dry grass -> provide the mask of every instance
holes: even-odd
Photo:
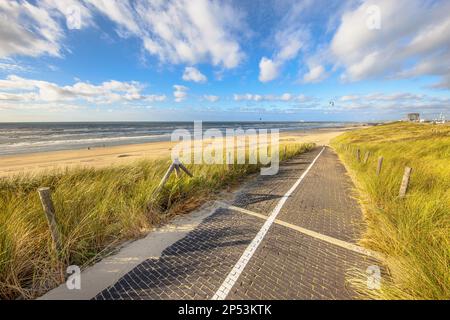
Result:
[[[71,264],[85,266],[102,257],[116,245],[128,239],[134,239],[146,233],[153,226],[168,219],[176,214],[188,212],[212,197],[225,187],[236,184],[245,177],[259,170],[260,165],[235,165],[229,168],[225,165],[192,165],[188,167],[194,175],[192,179],[184,175],[179,179],[171,178],[164,189],[155,197],[153,194],[170,163],[169,159],[154,161],[140,161],[133,164],[102,169],[72,169],[61,172],[42,174],[34,176],[22,175],[0,180],[0,299],[32,298],[40,295],[64,281],[65,268]],[[55,251],[45,217],[36,190],[43,185],[51,188],[56,211],[56,216],[63,243],[63,248],[60,254]],[[285,158],[291,158],[312,148],[313,144],[289,144]]]
[[[333,140],[332,144],[344,162],[356,178],[365,210],[368,227],[367,233],[362,241],[364,245],[385,254],[389,257],[387,263],[392,279],[384,281],[381,290],[366,291],[363,282],[360,288],[374,298],[387,299],[450,299],[450,125],[413,124],[409,123],[394,123],[345,133]],[[413,167],[409,189],[405,199],[399,199],[398,194],[405,166]],[[362,161],[366,152],[371,151],[368,163],[358,162],[355,157],[357,148],[361,150]],[[384,159],[381,176],[376,176],[377,159],[381,155]]]

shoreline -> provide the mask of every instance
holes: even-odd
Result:
[[[129,163],[136,160],[145,159],[153,160],[170,156],[170,149],[179,142],[165,141],[150,142],[102,147],[94,147],[87,149],[64,150],[0,156],[0,178],[5,177],[10,177],[19,174],[32,174],[44,172],[50,170],[58,170],[77,167],[99,168]],[[296,130],[280,132],[280,144],[284,141],[303,143],[313,142],[319,145],[323,145],[328,144],[331,139],[343,132],[359,128],[364,128],[364,126],[344,126],[337,128],[321,128],[309,130]]]

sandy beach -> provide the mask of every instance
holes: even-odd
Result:
[[[6,177],[22,173],[38,173],[43,171],[56,170],[77,167],[93,167],[97,168],[128,163],[140,159],[156,159],[170,156],[170,150],[177,142],[165,141],[160,142],[156,142],[105,147],[75,150],[46,152],[6,156],[0,156],[0,177]],[[327,145],[331,139],[345,131],[355,129],[351,127],[344,128],[320,129],[305,131],[295,131],[285,132],[280,134],[280,143],[287,142],[291,142],[306,143],[313,142],[319,145]]]

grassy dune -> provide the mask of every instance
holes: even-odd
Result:
[[[19,297],[33,298],[64,281],[65,269],[70,264],[85,266],[102,257],[121,242],[139,237],[156,224],[165,221],[174,215],[187,212],[197,207],[225,187],[233,185],[247,175],[258,172],[260,165],[236,165],[229,168],[225,165],[188,165],[195,178],[189,178],[183,175],[181,179],[170,178],[165,188],[156,196],[152,196],[160,180],[170,164],[170,159],[155,161],[141,161],[130,165],[100,169],[75,169],[35,176],[22,175],[7,179],[0,179],[0,299],[10,299]],[[63,247],[62,253],[58,255],[53,247],[47,223],[36,191],[39,186],[47,186],[51,188],[56,211],[59,229],[62,235]],[[289,144],[285,158],[290,158],[313,148],[313,144]],[[284,158],[284,151],[280,156]]]
[[[354,177],[357,182],[365,212],[368,228],[366,235],[362,241],[366,246],[383,253],[389,257],[387,263],[391,277],[391,281],[383,281],[381,290],[374,290],[365,292],[376,298],[395,299],[450,299],[450,125],[413,124],[409,123],[394,123],[346,133],[334,139],[332,144]],[[405,165],[413,168],[409,189],[405,199],[399,199],[398,194]],[[385,157],[380,177],[376,176],[377,159],[380,155]],[[361,151],[361,163],[356,160],[356,151],[359,147]],[[367,163],[363,163],[365,155],[369,150],[371,154]],[[365,285],[361,283],[360,287],[364,291]]]

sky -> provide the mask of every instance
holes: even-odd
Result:
[[[432,119],[442,113],[450,117],[450,0],[347,0],[238,0],[234,1],[182,0],[9,0],[0,2],[0,122],[57,121],[245,121],[374,121],[402,119],[409,112],[419,112],[426,118]]]

